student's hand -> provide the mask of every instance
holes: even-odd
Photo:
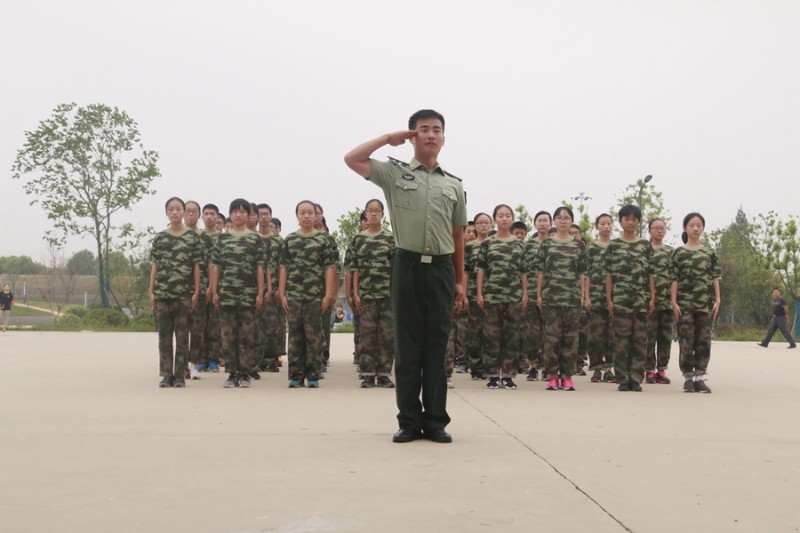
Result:
[[[360,314],[362,310],[362,307],[361,300],[359,296],[356,295],[352,297],[352,298],[355,311]]]
[[[205,298],[205,304],[203,304],[207,307],[208,303],[212,302],[212,294],[211,287],[209,286],[206,291]]]
[[[527,309],[528,303],[528,297],[527,293],[523,293],[521,305],[520,307],[522,311],[525,311]]]
[[[586,311],[591,312],[592,307],[592,303],[590,297],[586,296],[584,300],[584,304],[583,306]]]
[[[682,314],[681,310],[678,304],[674,302],[672,304],[673,314],[676,320],[680,319]]]
[[[151,291],[149,294],[149,300],[151,309],[154,311],[156,310],[156,304],[154,295]]]
[[[456,309],[460,309],[464,307],[468,304],[464,288],[462,284],[456,282],[455,289],[455,295],[454,306]]]
[[[199,301],[199,292],[194,292],[191,299],[190,306],[190,310],[193,311],[196,309]]]
[[[331,308],[335,300],[335,298],[331,296],[325,296],[322,301],[321,308],[321,313],[325,313],[329,308]]]
[[[282,293],[278,293],[277,298],[277,300],[284,312],[288,313],[289,309],[288,308],[288,302],[286,296]]]
[[[219,301],[218,293],[216,291],[212,291],[212,297],[211,295],[212,301],[213,306],[218,309],[220,308]]]
[[[264,292],[263,303],[263,307],[266,308],[269,303],[271,299],[271,293],[268,289]]]
[[[482,294],[478,294],[476,298],[476,302],[477,306],[481,309],[485,309],[485,302],[484,298]]]
[[[544,311],[543,310],[543,305],[542,298],[541,296],[537,296],[537,306],[540,312]]]
[[[717,302],[716,300],[712,309],[712,320],[716,320],[720,307],[721,303],[718,299]]]
[[[392,146],[398,146],[404,144],[406,140],[411,138],[416,135],[416,130],[402,130],[388,134],[388,143]]]
[[[352,295],[347,295],[346,300],[348,304],[348,305],[351,309],[355,309],[355,305],[354,300]]]
[[[649,302],[647,315],[650,316],[653,312],[655,308],[655,299],[651,299]]]
[[[255,304],[255,308],[258,310],[262,309],[264,304],[264,296],[262,292],[259,292],[256,297]]]
[[[609,302],[611,301],[607,302],[607,306],[609,315],[609,317],[613,319],[614,318],[615,310],[613,302]]]

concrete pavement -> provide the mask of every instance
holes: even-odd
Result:
[[[800,532],[800,423],[798,384],[800,352],[775,343],[767,351],[750,343],[713,343],[709,395],[684,394],[677,370],[677,346],[673,345],[672,385],[645,385],[644,393],[619,393],[614,385],[589,383],[587,377],[577,377],[575,392],[545,391],[543,383],[518,380],[519,390],[491,390],[459,373],[448,399],[454,444],[419,441],[401,445],[390,442],[396,426],[393,390],[359,388],[352,362],[352,334],[333,334],[333,364],[319,390],[287,389],[286,372],[266,375],[250,389],[222,389],[225,374],[206,374],[183,389],[158,389],[157,339],[150,333],[43,333],[10,331],[0,335],[0,532],[136,532],[489,531],[691,532],[695,531]]]

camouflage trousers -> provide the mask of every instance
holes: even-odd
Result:
[[[617,382],[622,383],[632,379],[640,383],[644,382],[645,372],[645,364],[647,340],[647,314],[643,312],[639,313],[615,312],[613,323],[614,337],[611,351],[614,363],[614,371]]]
[[[332,306],[321,315],[321,325],[320,350],[322,360],[326,365],[329,360],[330,356],[331,317],[332,319]]]
[[[255,311],[255,338],[254,361],[254,368],[258,369],[262,368],[266,354],[267,332],[267,323],[266,310],[263,308]]]
[[[360,359],[360,314],[355,312],[353,309],[352,316],[352,321],[354,332],[354,364],[358,364]]]
[[[706,374],[710,358],[712,317],[710,313],[684,311],[678,321],[678,334],[680,369],[685,378],[690,378],[696,376],[702,376]]]
[[[559,372],[565,377],[572,377],[576,372],[576,361],[578,345],[580,324],[580,307],[557,307],[545,306],[542,311],[543,321],[543,357],[546,371],[550,377],[558,376]]]
[[[222,350],[225,362],[226,372],[233,374],[246,374],[256,369],[257,360],[256,351],[256,308],[249,306],[221,306],[220,311],[220,325]]]
[[[467,352],[469,369],[474,374],[483,372],[483,322],[484,312],[475,302],[470,302],[469,307],[469,315],[468,328],[470,333]]]
[[[321,300],[307,302],[295,301],[288,301],[288,379],[293,380],[318,380],[321,372],[322,356],[320,348],[322,336],[322,327]]]
[[[360,327],[360,340],[359,373],[360,377],[375,376],[391,376],[394,359],[394,347],[395,337],[390,298],[367,300],[361,300]]]
[[[598,308],[592,310],[590,316],[588,346],[589,360],[590,370],[605,370],[613,367],[613,357],[611,348],[613,344],[613,327],[612,320],[607,309]]]
[[[452,377],[454,365],[467,364],[466,357],[469,338],[469,311],[464,308],[454,310],[453,314],[451,330],[448,340],[446,355],[446,377]]]
[[[509,303],[486,303],[484,307],[483,330],[483,363],[484,371],[487,377],[516,377],[519,362],[520,354],[521,327],[523,323],[524,312],[520,307],[519,301]]]
[[[264,346],[265,360],[271,361],[286,353],[286,326],[285,315],[278,302],[277,298],[273,298],[265,307],[264,311],[265,323],[264,329],[265,337],[265,348]]]
[[[535,303],[535,297],[532,301],[529,297],[529,304],[525,313],[525,320],[522,347],[523,353],[527,355],[529,365],[534,368],[541,367],[543,363],[541,359],[543,343],[543,333],[542,314],[539,308]]]
[[[161,377],[170,377],[174,376],[180,379],[184,378],[189,350],[189,329],[190,300],[186,300],[156,300],[156,323],[158,331],[159,349],[159,364]],[[173,335],[175,340],[173,356]]]
[[[582,367],[586,362],[586,357],[588,349],[588,342],[590,318],[590,313],[581,307],[580,314],[580,324],[578,345],[576,361],[576,364]]]
[[[667,369],[670,360],[673,328],[674,322],[673,313],[671,309],[669,310],[654,310],[648,318],[648,329],[647,352],[645,367],[646,371],[662,371]]]
[[[210,360],[217,361],[221,351],[220,344],[220,334],[219,311],[216,307],[209,302],[205,304],[204,299],[201,295],[201,301],[197,308],[192,312],[190,317],[191,325],[191,335],[190,342],[189,361],[195,364],[202,363],[206,363]]]

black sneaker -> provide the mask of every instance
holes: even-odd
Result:
[[[363,388],[374,388],[375,386],[375,380],[374,376],[365,376],[367,377],[363,377],[360,387]]]
[[[159,388],[169,388],[173,386],[171,377],[164,377],[159,384]]]
[[[508,377],[509,378],[502,378],[501,382],[503,387],[504,388],[512,390],[516,389],[517,387],[512,378]]]
[[[616,383],[616,379],[612,371],[611,370],[607,370],[603,375],[603,382],[614,383]]]
[[[238,381],[238,386],[244,388],[250,387],[251,385],[250,375],[246,374],[239,376]]]
[[[472,372],[471,374],[471,378],[474,380],[481,380],[485,379],[485,378],[482,372]]]
[[[261,378],[261,377],[258,371],[253,371],[251,372],[250,372],[248,377],[253,379],[256,380],[260,380]]]
[[[379,376],[376,383],[377,387],[386,388],[395,388],[395,386],[391,379],[387,376]]]
[[[626,391],[624,392],[630,391],[630,389],[629,382],[623,382],[618,385],[618,391]]]
[[[629,391],[640,392],[642,392],[642,388],[639,382],[635,380],[631,379],[630,378],[628,385]]]
[[[537,381],[538,379],[538,370],[534,368],[532,368],[526,379],[528,381]]]
[[[695,392],[695,388],[693,379],[690,378],[685,381],[683,389],[685,393],[693,393]]]
[[[694,391],[700,393],[712,393],[711,389],[707,386],[704,380],[698,380],[694,382]]]
[[[233,388],[238,386],[238,382],[237,377],[236,375],[231,373],[226,381],[224,382],[223,387],[226,388]]]
[[[176,378],[172,386],[176,388],[185,388],[186,384],[184,379]]]
[[[592,376],[589,380],[593,383],[597,383],[601,381],[602,379],[602,371],[599,369],[595,369]]]
[[[492,389],[498,389],[500,385],[499,384],[499,378],[495,377],[491,377],[493,378],[489,378],[489,380],[486,385],[487,388]]]
[[[280,371],[278,367],[274,362],[269,362],[271,363],[266,363],[264,366],[264,371],[267,372],[276,373]]]

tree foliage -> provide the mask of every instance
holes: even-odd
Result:
[[[28,256],[4,256],[0,258],[0,273],[11,276],[43,274],[47,272],[47,267],[44,265],[35,261]]]
[[[626,205],[635,205],[639,207],[642,213],[642,223],[639,228],[639,236],[644,235],[644,229],[653,218],[662,218],[669,230],[671,219],[668,214],[668,210],[664,207],[663,194],[654,187],[653,180],[646,182],[643,178],[638,180],[633,184],[628,185],[623,191],[621,196],[617,198],[616,206],[612,206],[609,211],[613,219],[616,220],[619,210]],[[641,192],[641,203],[640,200],[640,190]]]
[[[515,221],[521,222],[525,224],[527,228],[529,233],[535,230],[534,225],[534,221],[528,210],[526,206],[522,204],[518,204],[514,209],[515,213]]]
[[[331,233],[337,244],[341,261],[344,259],[345,252],[353,238],[360,230],[360,218],[363,208],[357,207],[341,215],[337,220],[337,229]],[[384,229],[389,229],[390,225],[387,217],[384,215],[383,225]]]
[[[66,265],[67,270],[70,274],[77,275],[90,275],[95,272],[96,266],[94,254],[89,250],[81,250],[71,256]]]
[[[33,198],[30,203],[40,205],[52,222],[52,229],[47,231],[44,237],[50,244],[60,246],[71,236],[91,235],[96,243],[96,259],[102,306],[109,306],[106,266],[112,240],[128,238],[135,231],[129,223],[115,227],[111,221],[117,212],[128,209],[146,195],[155,194],[150,184],[160,173],[157,167],[158,154],[142,147],[136,122],[123,111],[101,104],[94,104],[83,107],[71,103],[59,105],[51,117],[42,121],[36,130],[25,132],[26,142],[17,154],[12,170],[14,179],[25,177],[24,191]]]
[[[581,196],[581,197],[574,198],[579,201],[577,208],[567,200],[562,200],[562,205],[567,207],[572,210],[575,216],[575,220],[573,222],[577,224],[579,227],[583,236],[584,241],[587,245],[594,241],[591,232],[593,228],[593,224],[588,214],[588,210],[584,201],[591,198]]]

